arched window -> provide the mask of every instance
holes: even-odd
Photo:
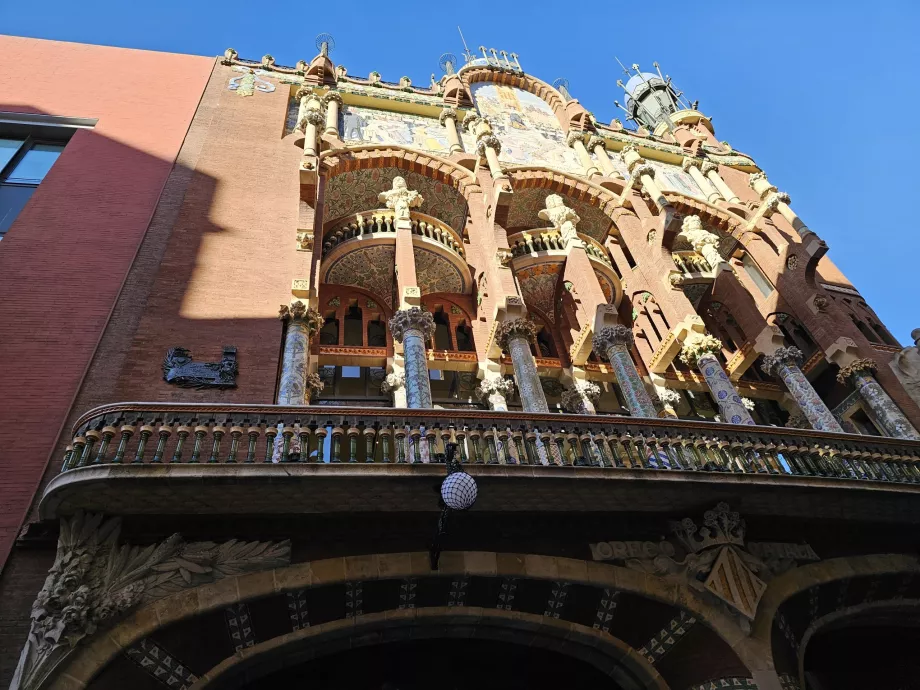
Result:
[[[364,331],[362,310],[354,303],[346,312],[344,316],[344,335],[343,344],[346,346],[364,346],[363,335]]]
[[[450,325],[448,316],[442,309],[433,313],[433,318],[435,325],[435,331],[433,341],[434,350],[452,350],[451,333]]]
[[[557,358],[558,354],[551,334],[544,325],[536,335],[536,347],[537,349],[536,356],[547,358]]]
[[[455,335],[456,335],[457,351],[470,352],[475,351],[475,347],[473,339],[472,329],[463,321],[457,325]]]
[[[710,333],[721,340],[725,349],[729,352],[735,352],[743,347],[748,339],[740,325],[726,306],[720,302],[713,301],[703,310],[702,317],[706,326]]]

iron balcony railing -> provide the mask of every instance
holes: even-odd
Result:
[[[920,443],[895,439],[757,426],[740,426],[662,418],[643,418],[434,409],[381,409],[311,406],[120,403],[95,408],[78,421],[63,457],[62,472],[105,465],[276,463],[436,463],[448,440],[456,439],[463,464],[568,466],[689,473],[730,473],[842,479],[857,482],[920,484]]]

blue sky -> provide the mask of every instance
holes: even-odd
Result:
[[[287,66],[315,55],[314,36],[329,31],[338,42],[331,58],[361,77],[376,69],[390,82],[406,74],[417,84],[427,84],[442,52],[462,53],[456,25],[460,24],[473,51],[480,45],[518,52],[523,69],[543,79],[568,78],[571,93],[603,122],[618,115],[612,101],[623,100],[614,82],[622,75],[614,57],[649,68],[654,59],[714,122],[717,136],[755,158],[774,184],[791,195],[793,209],[830,244],[830,256],[858,288],[900,341],[909,344],[909,332],[919,325],[917,265],[920,260],[920,227],[913,208],[918,191],[910,160],[899,153],[920,149],[916,120],[920,115],[920,93],[915,84],[920,63],[920,2],[728,1],[569,4],[539,2],[351,2],[245,3],[236,1],[160,0],[154,3],[107,0],[20,2],[0,2],[0,31],[8,34],[214,56],[233,46],[243,57],[257,59],[267,52]],[[28,79],[28,65],[19,65],[23,79]]]

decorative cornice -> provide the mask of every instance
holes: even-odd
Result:
[[[435,327],[432,314],[417,307],[411,307],[410,309],[397,311],[389,322],[389,326],[394,339],[398,342],[402,343],[407,332],[414,330],[419,331],[423,338],[429,338],[434,337]]]
[[[780,366],[788,366],[801,367],[804,360],[804,355],[799,349],[793,346],[779,348],[771,355],[765,356],[761,365],[761,369],[768,375],[773,375],[777,373]]]
[[[520,318],[509,321],[504,321],[498,328],[496,335],[496,341],[502,349],[508,350],[508,345],[510,340],[516,338],[524,338],[531,342],[535,341],[536,336],[539,330],[538,326],[531,320],[524,318]]]
[[[877,370],[877,365],[875,361],[869,358],[862,358],[854,361],[840,370],[837,376],[837,381],[842,384],[847,384],[854,375],[873,375]]]
[[[599,330],[594,336],[592,340],[592,347],[595,353],[602,357],[606,357],[609,349],[616,346],[623,346],[630,351],[634,343],[634,336],[631,329],[623,325],[618,324],[611,326],[607,326]]]

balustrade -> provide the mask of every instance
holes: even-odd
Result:
[[[357,215],[338,222],[323,238],[323,257],[343,242],[362,236],[389,235],[395,237],[396,231],[395,215],[392,210],[384,209]],[[466,255],[462,244],[453,231],[433,218],[421,214],[411,213],[411,234],[429,239],[443,246],[462,258]]]
[[[676,251],[672,253],[672,258],[678,270],[686,274],[693,274],[708,273],[713,270],[708,261],[700,253],[693,251]]]
[[[508,238],[512,256],[516,257],[543,251],[565,251],[566,244],[559,231],[551,229],[543,231],[517,233]],[[612,269],[613,264],[606,249],[599,243],[588,235],[577,233],[579,239],[583,241],[586,253],[592,258],[599,260]]]
[[[276,435],[282,435],[280,463],[434,463],[452,437],[459,443],[460,461],[469,464],[588,466],[619,470],[653,470],[671,472],[711,472],[842,479],[858,482],[920,483],[920,443],[896,439],[798,431],[785,428],[738,426],[664,419],[533,414],[451,410],[363,409],[313,407],[176,405],[153,403],[103,406],[87,414],[77,423],[73,440],[63,455],[62,473],[90,466],[129,464],[272,464]]]

